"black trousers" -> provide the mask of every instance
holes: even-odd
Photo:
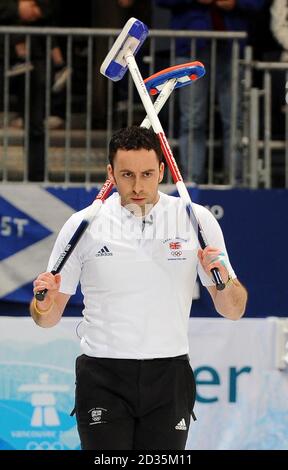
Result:
[[[193,410],[196,392],[194,376],[187,356],[146,360],[95,358],[82,355],[76,359],[76,392],[75,407],[78,430],[83,450],[181,450],[185,449],[191,414],[195,420]]]

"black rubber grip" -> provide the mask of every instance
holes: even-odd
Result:
[[[221,275],[218,268],[212,268],[211,271],[216,287],[216,289],[220,291],[224,289],[225,288],[225,284],[222,279]]]
[[[48,290],[46,289],[44,289],[44,290],[36,292],[35,297],[38,301],[43,301],[45,298],[46,294]]]

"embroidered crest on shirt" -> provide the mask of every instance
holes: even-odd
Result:
[[[169,245],[168,259],[169,260],[186,260],[187,258],[183,256],[183,247],[181,242],[187,242],[187,240],[183,239],[181,239],[177,237],[176,239],[169,239],[163,240],[163,244],[167,245],[167,249]]]
[[[169,245],[171,255],[175,257],[180,257],[182,255],[182,251],[181,250],[182,246],[180,242],[170,242]]]
[[[107,412],[107,409],[101,408],[93,408],[88,411],[89,415],[90,413],[90,418],[91,420],[89,424],[90,425],[106,423],[108,421],[103,421],[103,412]]]

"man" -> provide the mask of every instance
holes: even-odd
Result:
[[[223,134],[223,183],[227,185],[229,181],[229,171],[231,163],[231,159],[235,159],[235,176],[237,185],[243,185],[242,176],[243,162],[242,157],[238,150],[231,149],[230,141],[231,137],[231,104],[234,100],[231,94],[232,80],[232,70],[236,69],[235,57],[233,59],[232,40],[209,40],[200,37],[194,43],[189,39],[182,37],[177,39],[176,44],[177,62],[182,63],[197,59],[205,65],[206,75],[191,87],[183,87],[179,93],[180,126],[179,131],[179,154],[184,180],[191,179],[198,184],[206,183],[206,173],[205,169],[207,142],[207,124],[209,120],[210,104],[211,76],[214,80],[213,89],[218,102]],[[199,31],[211,31],[211,37],[219,32],[244,31],[248,32],[251,16],[256,12],[260,11],[264,4],[264,0],[155,0],[156,4],[171,11],[170,27],[174,30]],[[237,128],[241,129],[242,124],[241,115],[237,112]],[[246,41],[242,40],[236,43],[240,45],[241,55],[237,60],[242,57],[242,50]],[[190,144],[189,132],[193,132]],[[238,79],[240,85],[241,77],[241,70]],[[212,50],[216,56],[212,57]]]
[[[45,110],[46,62],[46,40],[44,36],[31,35],[30,60],[29,59],[25,35],[11,34],[9,38],[12,49],[9,67],[5,72],[10,79],[11,90],[17,96],[19,116],[11,121],[11,125],[15,127],[28,127],[28,143],[29,151],[27,155],[28,165],[28,181],[43,181],[45,174],[45,134],[44,130]],[[40,27],[55,24],[56,1],[48,0],[0,0],[0,22],[5,25],[35,27]],[[55,38],[52,38],[52,56],[55,72],[53,87],[54,92],[60,91],[67,71],[60,49]],[[29,104],[28,123],[23,121],[27,104],[24,91],[26,84],[25,72],[29,72]],[[0,61],[0,90],[4,89],[1,81],[4,76]],[[0,36],[0,51],[4,51],[1,42],[4,36]],[[59,106],[64,96],[59,96]],[[0,91],[0,107],[3,99]]]
[[[34,68],[30,77],[29,112],[28,135],[29,146],[28,161],[28,177],[29,181],[43,181],[44,177],[44,162],[45,156],[44,126],[43,122],[44,118],[45,89],[44,85],[46,73],[44,62],[44,54],[41,47],[42,42],[38,37],[36,42],[32,36],[31,45],[31,57],[33,57]],[[41,10],[34,0],[29,0],[25,1],[15,0],[10,1],[4,0],[0,0],[0,14],[1,24],[8,25],[19,25],[19,23],[28,26],[36,25],[42,16]],[[24,82],[17,79],[15,83],[11,82],[12,89],[15,87],[15,93],[18,99],[19,109],[23,115],[25,97],[24,94]],[[15,118],[14,124],[22,126],[22,119]],[[11,34],[10,39],[11,43],[15,40],[16,36]],[[31,70],[29,63],[27,61],[27,71]],[[2,71],[0,69],[0,75],[4,76]]]
[[[110,141],[108,173],[118,190],[105,203],[100,213],[85,233],[60,274],[54,276],[48,272],[39,275],[34,283],[34,292],[47,288],[48,292],[44,302],[31,301],[31,314],[37,324],[49,328],[59,322],[70,296],[74,295],[79,279],[84,297],[84,325],[81,343],[83,354],[76,360],[76,416],[82,449],[135,449],[184,449],[195,399],[195,382],[189,362],[187,330],[193,290],[198,272],[202,282],[208,288],[218,313],[235,320],[243,315],[247,298],[246,290],[236,278],[228,258],[221,230],[216,220],[206,208],[195,204],[195,209],[208,238],[216,248],[198,249],[198,242],[181,200],[157,191],[165,170],[159,141],[153,131],[132,126],[116,132]],[[87,210],[83,209],[71,217],[61,230],[49,261],[49,272]],[[227,287],[222,291],[217,291],[211,279],[210,269],[217,266]]]

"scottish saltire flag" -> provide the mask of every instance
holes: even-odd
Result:
[[[62,198],[62,190],[60,197],[56,197],[51,190],[42,188],[38,186],[12,185],[2,185],[0,189],[0,216],[1,220],[0,241],[0,270],[2,279],[0,283],[0,300],[7,300],[25,302],[31,298],[31,284],[36,275],[45,270],[50,253],[58,233],[65,221],[72,215],[76,208],[75,203],[69,196],[69,189],[67,193],[67,198]]]

